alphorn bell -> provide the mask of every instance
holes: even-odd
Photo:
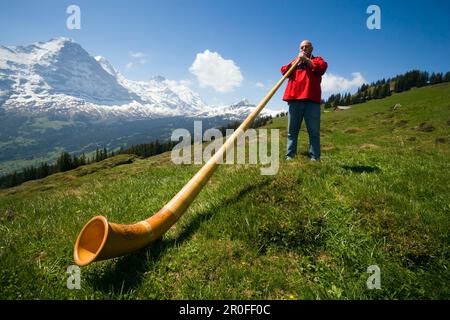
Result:
[[[233,147],[236,140],[245,131],[286,79],[297,66],[299,59],[298,57],[285,74],[263,99],[256,108],[243,122],[238,128],[225,142],[219,149],[191,179],[165,206],[150,218],[134,224],[126,225],[109,222],[105,216],[94,216],[83,228],[77,237],[74,249],[74,260],[77,265],[84,266],[93,262],[121,256],[144,247],[161,237],[183,214],[210,178],[218,165],[218,160],[222,158],[229,148]]]

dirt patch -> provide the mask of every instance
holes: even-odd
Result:
[[[316,261],[321,262],[327,263],[331,261],[332,261],[332,257],[325,252],[323,251],[319,252],[319,253],[316,258]]]
[[[381,171],[378,167],[374,166],[357,165],[351,166],[346,165],[341,167],[344,168],[342,169],[348,170],[354,173],[376,173]]]
[[[354,127],[350,127],[352,128],[348,128],[344,130],[344,133],[359,133],[363,131],[362,129]]]
[[[404,127],[408,124],[408,120],[401,120],[395,123],[396,128],[397,127]]]
[[[418,129],[419,131],[426,132],[431,132],[435,130],[435,127],[430,123],[426,122],[422,122],[419,126]]]
[[[438,144],[445,144],[450,143],[450,137],[438,137],[435,139],[435,143]]]
[[[325,145],[327,146],[323,146],[322,149],[324,151],[332,151],[337,149],[335,147],[330,145]]]
[[[387,202],[391,201],[391,198],[379,199],[383,201],[376,201],[375,199],[367,198],[364,203],[360,204],[361,213],[361,218],[362,227],[374,236],[381,238],[385,238],[385,243],[382,247],[383,250],[397,257],[401,263],[409,268],[414,268],[426,266],[433,260],[436,255],[436,249],[427,231],[415,218],[405,223],[398,220],[395,216],[387,211],[382,209]],[[405,230],[399,233],[398,230]]]
[[[258,237],[252,241],[252,246],[256,243],[261,253],[264,254],[268,247],[282,248],[290,250],[294,248],[302,251],[303,253],[314,254],[323,248],[327,235],[322,231],[327,228],[324,217],[308,217],[301,215],[293,215],[286,220],[280,219],[276,216],[269,216],[264,219],[258,227]]]
[[[277,205],[286,204],[291,204],[298,205],[299,201],[297,189],[298,185],[297,178],[293,176],[288,176],[283,179],[278,179],[271,181],[269,185],[263,188],[259,192],[256,196],[257,201],[261,203],[269,203]],[[277,190],[279,192],[273,192],[273,190]]]
[[[4,214],[1,218],[0,220],[4,220],[11,221],[15,219],[16,218],[16,214],[13,210],[8,208],[4,213]]]
[[[353,205],[355,209],[359,212],[365,214],[372,214],[378,211],[382,211],[383,207],[385,207],[385,206],[387,199],[385,196],[381,195],[363,195],[356,200]]]
[[[36,260],[40,260],[47,257],[47,253],[45,251],[41,251],[37,253],[34,256],[34,257]]]
[[[359,148],[359,149],[364,150],[368,150],[379,149],[379,146],[372,144],[362,144]]]
[[[71,189],[64,191],[64,195],[70,197],[75,197],[79,199],[81,199],[81,197],[87,194],[87,191],[82,189],[76,188],[78,189]]]

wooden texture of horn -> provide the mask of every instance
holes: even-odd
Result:
[[[77,238],[74,249],[74,260],[77,265],[84,266],[93,262],[121,256],[142,248],[162,237],[165,232],[175,223],[191,204],[197,195],[208,181],[218,165],[218,160],[230,149],[241,134],[246,130],[282,84],[295,68],[299,60],[298,58],[278,82],[261,101],[256,108],[243,122],[238,128],[225,142],[219,149],[191,179],[161,210],[146,220],[130,225],[124,225],[108,222],[105,216],[97,216],[91,219],[83,228]]]

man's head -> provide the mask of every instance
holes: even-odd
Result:
[[[299,47],[300,51],[302,51],[306,53],[308,57],[311,56],[312,50],[313,52],[313,47],[311,41],[307,40],[303,40],[300,45]]]

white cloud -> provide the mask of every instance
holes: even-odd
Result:
[[[240,86],[243,80],[243,77],[238,66],[231,60],[224,59],[218,52],[211,52],[207,49],[202,53],[198,53],[195,60],[189,69],[190,72],[196,76],[201,87],[211,87],[220,92],[229,92]]]
[[[347,79],[341,76],[336,75],[329,73],[325,74],[322,79],[322,88],[324,92],[332,93],[336,93],[345,91],[349,91],[352,89],[359,87],[366,82],[366,81],[360,72],[353,72],[352,75],[352,79]]]
[[[141,52],[135,52],[131,51],[130,50],[129,55],[131,58],[133,60],[126,65],[126,69],[127,71],[139,65],[143,65],[147,63],[148,63],[147,55]]]
[[[260,82],[256,82],[255,86],[256,84],[256,87],[260,88],[264,88],[266,86],[264,84]]]
[[[127,69],[125,70],[129,70],[132,69],[134,65],[133,62],[128,62],[130,63],[127,63],[125,67]]]
[[[189,87],[190,86],[193,84],[191,80],[180,80],[179,83],[181,85]]]
[[[144,58],[146,55],[144,53],[140,52],[136,52],[130,51],[129,53],[131,57],[136,58]]]

